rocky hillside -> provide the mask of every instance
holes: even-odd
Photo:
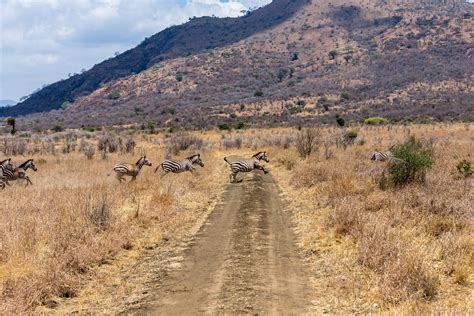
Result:
[[[459,0],[445,1],[293,0],[276,0],[271,4],[238,19],[201,18],[166,30],[146,40],[136,48],[98,65],[86,73],[49,86],[15,107],[0,111],[1,116],[58,109],[19,118],[20,124],[27,127],[74,126],[87,126],[135,123],[146,126],[173,127],[178,126],[199,128],[239,122],[265,124],[295,124],[333,121],[336,113],[355,120],[377,115],[392,119],[443,120],[447,119],[474,120],[472,79],[474,72],[472,59],[473,5]]]

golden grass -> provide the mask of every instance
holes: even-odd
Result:
[[[201,152],[206,166],[195,178],[191,174],[169,175],[162,180],[152,171],[166,154],[161,145],[168,135],[142,136],[137,145],[145,150],[154,166],[143,170],[135,183],[119,184],[112,171],[113,164],[121,161],[136,162],[138,154],[109,154],[107,160],[101,160],[98,154],[90,162],[80,153],[34,156],[39,172],[28,172],[35,186],[26,187],[15,185],[2,191],[2,207],[0,217],[0,313],[29,313],[39,306],[53,307],[66,298],[78,296],[77,302],[87,304],[93,296],[107,295],[108,283],[115,285],[121,282],[117,274],[120,269],[129,269],[148,245],[161,243],[162,238],[179,240],[204,216],[206,207],[228,181],[228,168],[222,158],[229,154],[250,155],[261,150],[267,150],[270,160],[269,169],[277,181],[292,213],[299,244],[313,273],[315,313],[427,312],[468,313],[474,309],[471,300],[473,279],[472,178],[465,179],[456,175],[455,165],[462,159],[472,160],[472,126],[461,124],[357,127],[358,133],[365,143],[344,148],[329,144],[330,159],[326,159],[323,145],[308,158],[301,159],[288,140],[299,131],[292,129],[256,129],[234,132],[195,132],[208,143]],[[426,184],[414,184],[402,188],[381,190],[375,180],[382,169],[370,162],[371,151],[388,149],[394,143],[401,142],[409,133],[433,142],[435,165],[428,173]],[[339,139],[342,132],[340,128],[322,128],[320,132],[324,141]],[[242,148],[225,148],[223,139],[242,138]]]
[[[30,312],[39,306],[54,307],[62,300],[80,295],[82,289],[98,272],[101,265],[111,263],[120,254],[133,250],[138,252],[151,243],[159,243],[163,237],[170,239],[177,237],[183,230],[193,225],[202,214],[210,200],[216,196],[224,178],[220,173],[222,164],[213,164],[218,158],[215,152],[201,152],[207,169],[199,171],[195,177],[190,174],[168,175],[161,181],[159,173],[153,174],[154,168],[164,158],[164,149],[152,144],[150,139],[140,141],[138,145],[146,150],[153,167],[145,167],[134,183],[119,184],[112,169],[114,164],[122,161],[133,163],[138,159],[138,154],[109,154],[107,160],[102,160],[98,154],[93,160],[88,160],[80,153],[34,156],[38,172],[27,171],[35,185],[26,187],[22,183],[14,184],[2,191],[2,209],[0,213],[0,313],[5,314]],[[14,162],[21,162],[24,157],[14,157]],[[136,259],[136,255],[129,260]]]
[[[300,238],[300,245],[307,255],[314,274],[316,312],[345,313],[361,312],[368,313],[384,311],[403,312],[434,312],[467,313],[473,311],[472,296],[473,268],[472,209],[474,192],[471,179],[461,179],[456,173],[455,166],[460,159],[472,159],[473,138],[471,134],[472,126],[456,124],[414,126],[360,127],[357,134],[365,140],[365,144],[351,146],[346,149],[333,147],[334,156],[326,161],[322,150],[303,161],[286,151],[275,152],[269,156],[276,158],[281,166],[272,169],[289,203]],[[370,160],[371,151],[386,150],[393,144],[412,134],[433,143],[436,165],[428,172],[426,183],[409,185],[403,188],[380,190],[373,176],[381,172],[381,167],[374,167]],[[285,156],[293,160],[294,169],[290,171]],[[330,135],[336,132],[332,129],[322,129],[323,134]]]

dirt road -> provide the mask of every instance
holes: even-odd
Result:
[[[276,185],[270,175],[251,174],[241,183],[229,184],[221,203],[212,213],[205,224],[186,250],[178,269],[169,272],[150,299],[152,303],[130,312],[140,314],[178,315],[213,314],[283,314],[287,315],[304,314],[308,307],[309,277],[298,255],[288,215],[283,212]]]

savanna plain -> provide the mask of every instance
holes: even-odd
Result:
[[[122,313],[152,292],[153,273],[147,270],[148,265],[170,264],[167,256],[175,251],[182,241],[191,238],[205,222],[217,203],[222,203],[223,193],[227,187],[240,184],[229,183],[229,168],[223,158],[228,155],[250,156],[261,151],[266,151],[270,161],[264,165],[275,182],[297,240],[297,248],[311,277],[307,281],[309,293],[307,314],[336,313],[375,313],[379,312],[468,314],[473,312],[473,180],[471,166],[474,144],[473,125],[468,123],[427,124],[333,127],[248,129],[224,131],[166,132],[148,133],[120,128],[97,131],[72,130],[4,136],[0,140],[1,160],[11,157],[16,165],[33,157],[38,172],[26,171],[34,185],[17,180],[0,192],[0,314],[52,313]],[[412,146],[430,157],[417,173],[401,180],[398,167],[387,162],[370,161],[374,151],[405,150],[409,160]],[[155,169],[165,158],[182,159],[200,152],[205,167],[197,167],[197,173],[170,174],[163,177]],[[146,155],[153,165],[143,167],[136,181],[119,184],[112,167],[119,162],[135,163],[141,155]]]

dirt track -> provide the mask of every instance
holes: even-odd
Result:
[[[222,199],[223,203],[217,206],[185,252],[180,268],[170,272],[162,281],[159,287],[150,299],[152,303],[130,312],[140,314],[179,315],[208,314],[301,314],[307,312],[309,278],[297,253],[289,217],[283,212],[275,183],[271,177],[255,173],[250,175],[241,183],[229,185]]]

